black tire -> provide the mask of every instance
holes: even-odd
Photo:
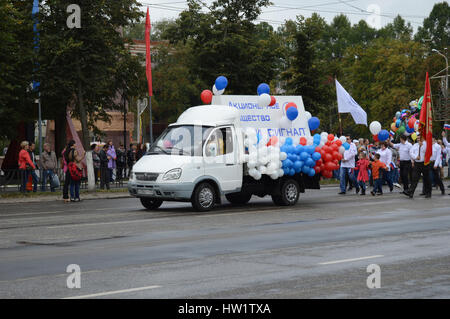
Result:
[[[299,198],[300,191],[299,184],[293,179],[288,179],[282,183],[280,191],[280,195],[272,195],[272,199],[275,204],[279,206],[292,206],[296,204]]]
[[[141,203],[146,209],[153,210],[157,209],[162,205],[163,201],[164,200],[149,198],[141,197],[140,199]]]
[[[207,182],[202,182],[204,183],[199,184],[194,191],[191,202],[193,207],[196,211],[200,211],[202,212],[211,210],[214,206],[216,201],[216,193],[214,188],[211,184]]]
[[[225,196],[228,201],[233,205],[244,205],[249,202],[252,196],[252,194],[239,192],[241,193],[236,193],[226,194]]]

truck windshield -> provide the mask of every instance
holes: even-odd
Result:
[[[182,126],[169,126],[152,145],[150,149],[147,153],[147,155],[156,154],[177,155],[184,156],[202,156],[202,151],[205,141],[213,127],[207,126],[182,125]]]

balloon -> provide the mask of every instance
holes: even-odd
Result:
[[[381,128],[381,124],[377,121],[374,121],[370,123],[369,129],[372,134],[372,135],[376,135],[380,132],[382,127]]]
[[[416,133],[412,133],[411,136],[411,138],[415,141],[417,138],[417,134]]]
[[[406,127],[406,132],[410,134],[414,132],[415,131],[414,128]]]
[[[373,139],[375,142],[379,141],[378,136],[377,135],[373,135]]]
[[[325,163],[326,162],[331,162],[333,159],[331,154],[330,153],[326,153],[324,156]]]
[[[395,132],[399,129],[396,127],[396,123],[392,123],[391,126],[391,130]]]
[[[320,120],[316,117],[312,117],[308,120],[308,124],[311,131],[312,129],[312,131],[318,128],[320,124]]]
[[[326,170],[332,171],[335,170],[335,164],[332,162],[326,162],[324,166]]]
[[[423,100],[424,96],[423,96],[419,99],[418,106],[418,110],[421,110]]]
[[[397,132],[399,134],[403,134],[406,130],[405,126],[401,126],[401,128],[400,126]],[[380,142],[381,140],[379,136]]]
[[[220,76],[216,78],[215,83],[215,87],[216,87],[218,91],[220,91],[225,89],[228,83],[228,81],[226,77],[224,76]]]
[[[285,107],[285,111],[291,107],[293,107],[297,109],[298,108],[296,104],[294,102],[290,102],[286,104]]]
[[[311,118],[312,116],[310,112],[306,111],[305,114],[304,112],[306,120],[312,119]]]
[[[314,166],[315,173],[318,174],[320,173],[321,169],[320,167],[316,166],[315,168]]]
[[[414,128],[415,122],[416,124],[416,119],[415,117],[411,117],[408,122],[408,127],[410,128]]]
[[[398,120],[400,118],[401,114],[400,112],[396,112],[395,118],[396,117]]]
[[[280,160],[282,161],[286,160],[287,156],[287,153],[283,152],[280,152]]]
[[[309,158],[309,154],[306,152],[302,152],[300,155],[300,159],[303,161],[305,161]]]
[[[347,150],[350,148],[350,144],[347,142],[346,141],[343,145],[344,149]]]
[[[300,140],[300,144],[304,146],[305,145],[307,144],[307,139],[305,137],[301,137]]]
[[[257,94],[260,95],[266,93],[264,94],[268,94],[270,93],[270,89],[269,85],[265,83],[261,83],[258,87],[257,90]]]
[[[270,102],[271,104],[271,98],[269,94],[264,93],[259,96],[258,101],[259,106],[264,107],[269,106]]]
[[[201,94],[201,99],[204,104],[210,104],[212,100],[213,93],[209,90],[203,90]]]
[[[289,107],[286,112],[286,115],[289,120],[294,121],[298,116],[298,109],[294,107]]]
[[[382,130],[378,133],[378,137],[379,141],[386,141],[389,137],[389,132],[386,130]],[[398,130],[401,135],[400,131],[401,128],[399,128],[399,130]]]
[[[223,94],[225,89],[219,90],[218,91],[215,85],[213,85],[212,91],[214,95],[221,95]]]
[[[285,143],[287,145],[292,145],[293,143],[293,141],[291,137],[287,137],[289,138],[286,138]]]
[[[317,160],[321,159],[321,154],[317,152],[314,152],[312,155],[312,157],[314,161],[319,161]]]
[[[267,146],[275,146],[278,142],[278,138],[277,136],[273,136],[269,139],[269,143],[268,141]]]
[[[395,125],[397,128],[400,127],[401,121],[400,119],[397,119],[395,123]]]
[[[329,140],[327,141],[331,141],[330,142],[334,140],[334,135],[333,134],[329,134],[327,139]]]
[[[335,144],[339,147],[342,146],[343,142],[339,139],[336,141],[335,140]]]
[[[276,100],[274,96],[271,96],[271,101],[269,105],[270,106],[272,106],[276,104]]]
[[[299,170],[302,168],[303,164],[304,163],[300,161],[296,161],[294,164],[294,168],[298,173],[298,169]]]

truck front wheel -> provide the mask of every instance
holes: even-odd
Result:
[[[296,204],[299,198],[299,187],[298,183],[294,180],[292,179],[288,179],[281,185],[280,194],[278,195],[272,195],[272,199],[275,204],[279,206],[291,206]]]
[[[214,206],[216,201],[216,193],[212,185],[208,182],[204,182],[197,186],[193,194],[192,200],[191,200],[193,208],[198,211],[207,211],[211,210]]]
[[[231,204],[236,205],[243,205],[249,202],[252,196],[252,194],[245,193],[239,192],[241,193],[236,193],[226,194],[225,196],[226,198]]]
[[[150,210],[154,210],[158,208],[162,205],[163,201],[159,199],[155,199],[142,197],[141,196],[140,200],[142,204],[145,208]]]

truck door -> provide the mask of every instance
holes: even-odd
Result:
[[[238,154],[236,134],[233,126],[222,126],[214,129],[208,138],[204,148],[205,175],[209,175],[214,177],[219,181],[221,189],[224,191],[231,191],[239,189],[242,185],[243,172],[242,165],[238,163]]]

